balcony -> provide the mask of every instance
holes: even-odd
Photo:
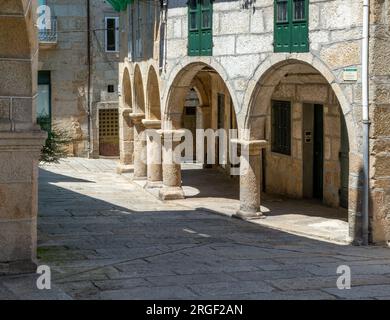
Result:
[[[48,48],[55,47],[57,44],[58,39],[57,24],[57,19],[56,17],[52,17],[50,21],[50,28],[46,28],[38,30],[39,43],[41,48]]]

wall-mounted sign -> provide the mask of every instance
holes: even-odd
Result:
[[[347,67],[349,68],[344,68],[343,73],[343,80],[346,81],[357,81],[358,79],[358,71],[356,67]]]

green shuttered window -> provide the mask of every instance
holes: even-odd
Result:
[[[211,56],[212,54],[213,39],[212,38],[212,0],[189,0],[188,5],[188,56]]]
[[[308,26],[309,0],[275,0],[275,18],[274,41],[274,48],[275,52],[309,52]]]
[[[291,155],[291,103],[284,101],[272,101],[272,116],[271,114],[272,122],[272,152],[279,153],[287,155]]]

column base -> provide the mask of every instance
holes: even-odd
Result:
[[[243,220],[251,220],[260,219],[264,219],[267,217],[261,212],[250,212],[239,210],[231,217]]]
[[[163,182],[161,181],[148,181],[145,186],[144,188],[147,189],[155,189],[162,188],[163,186]]]
[[[142,181],[147,180],[147,179],[146,175],[145,177],[134,177],[134,175],[132,180],[135,181]]]
[[[13,275],[36,273],[37,269],[37,264],[35,261],[27,260],[22,260],[20,261],[16,261],[4,263],[0,262],[0,276],[2,275],[6,276]]]
[[[167,200],[175,200],[184,199],[185,197],[183,189],[180,187],[164,187],[160,190],[159,194],[159,198],[164,201]]]
[[[133,165],[129,165],[119,164],[116,169],[116,171],[118,174],[129,173],[133,172]]]

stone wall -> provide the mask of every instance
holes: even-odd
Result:
[[[372,236],[374,241],[385,239],[390,242],[390,124],[390,64],[388,58],[390,50],[390,1],[386,0],[373,0],[371,8],[371,23],[373,24],[371,28],[370,59],[370,91],[371,95],[370,100],[371,131],[370,135],[371,139],[371,184]]]
[[[304,196],[303,191],[303,170],[304,166],[303,151],[303,103],[315,104],[315,103],[324,105],[324,182],[323,186],[324,190],[324,203],[334,207],[339,207],[340,173],[340,162],[339,158],[340,146],[340,108],[329,85],[327,84],[299,84],[289,83],[287,84],[281,84],[277,86],[272,96],[272,100],[290,101],[292,108],[292,130],[291,155],[289,156],[272,152],[271,145],[266,150],[266,189],[268,193],[272,193],[289,196],[295,198],[301,198]],[[269,110],[267,118],[267,140],[271,142],[271,116]],[[308,80],[308,76],[302,74],[300,78]],[[311,76],[313,81],[318,81],[317,76]]]

